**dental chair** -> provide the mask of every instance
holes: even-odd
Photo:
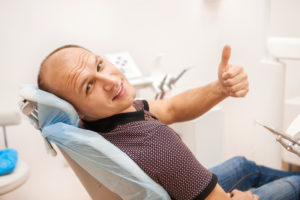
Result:
[[[20,95],[23,99],[20,104],[20,108],[25,115],[29,118],[31,123],[40,131],[50,152],[54,156],[57,154],[52,144],[56,145],[63,155],[85,188],[92,199],[115,200],[169,200],[171,199],[166,191],[149,177],[145,173],[134,161],[123,152],[96,132],[82,129],[77,127],[79,119],[77,113],[71,104],[50,93],[43,91],[32,85],[22,85],[20,89]]]

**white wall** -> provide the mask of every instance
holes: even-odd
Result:
[[[17,107],[18,99],[18,84],[23,83],[35,83],[40,62],[51,51],[64,44],[79,44],[100,54],[126,50],[130,52],[145,74],[150,74],[151,70],[155,68],[155,60],[159,54],[164,54],[161,65],[163,71],[179,72],[185,66],[196,66],[178,84],[177,92],[187,88],[199,86],[217,79],[217,68],[223,44],[230,44],[232,48],[232,55],[231,62],[235,64],[244,65],[249,75],[250,87],[249,95],[243,99],[234,99],[230,98],[221,104],[225,112],[225,128],[226,158],[236,155],[244,155],[260,163],[279,168],[278,155],[272,155],[272,149],[268,148],[268,144],[274,144],[271,136],[265,141],[260,140],[263,136],[256,133],[257,127],[253,124],[256,114],[259,84],[270,77],[260,77],[260,70],[258,64],[264,52],[264,8],[265,2],[261,0],[167,0],[163,1],[155,0],[150,1],[142,0],[96,0],[74,1],[60,0],[46,1],[30,0],[26,1],[8,0],[1,0],[0,5],[0,89],[1,93],[0,110]],[[10,146],[19,150],[21,158],[31,166],[31,177],[24,186],[12,193],[0,197],[2,200],[22,199],[88,199],[87,195],[72,173],[61,158],[52,158],[44,153],[43,143],[37,132],[25,121],[19,126],[8,128]],[[290,35],[300,37],[300,28],[294,29],[300,22],[295,19],[295,15],[299,16],[297,9],[300,3],[296,0],[277,0],[272,9],[270,33],[274,35]]]
[[[296,0],[287,0],[289,1],[281,0],[272,0],[272,11],[270,16],[271,24],[270,26],[269,35],[273,36],[286,37],[300,37],[300,15],[299,11],[300,7],[300,1]],[[286,85],[286,97],[288,98],[295,97],[300,95],[300,81],[299,77],[300,71],[300,61],[291,61],[283,60],[287,65],[286,78],[287,76]]]

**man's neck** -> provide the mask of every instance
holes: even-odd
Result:
[[[130,107],[121,112],[122,113],[135,112],[136,110],[134,106],[132,104]]]

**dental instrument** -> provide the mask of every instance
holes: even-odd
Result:
[[[172,76],[168,76],[167,73],[163,78],[158,87],[158,91],[155,96],[155,100],[159,99],[163,99],[166,93],[172,89],[175,85],[175,83],[191,68],[184,68],[176,77]],[[153,87],[155,88],[154,85]]]
[[[273,128],[257,121],[255,122],[277,136],[276,140],[287,150],[295,154],[300,157],[300,132],[299,125],[298,125],[300,122],[300,114],[292,123],[290,126],[291,127],[294,129],[294,127],[297,127],[296,131],[288,131],[292,129],[290,128],[286,131],[288,132],[284,132],[278,129]]]

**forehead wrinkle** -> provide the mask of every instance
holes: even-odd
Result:
[[[77,71],[75,70],[80,67],[80,64],[82,62],[82,58],[84,54],[83,52],[82,55],[81,53],[76,64],[75,65],[68,74],[66,83],[67,85],[72,84],[73,75],[74,75],[73,71]],[[77,64],[78,62],[79,64]],[[71,81],[70,79],[71,77]]]
[[[87,62],[89,59],[90,55],[88,53],[86,57],[86,55],[83,57],[85,57],[80,64],[81,64],[82,67],[80,68],[74,76],[73,80],[74,84],[73,85],[73,89],[76,90],[75,85],[76,87],[76,83],[80,75],[87,67]]]
[[[84,58],[86,55],[86,53],[82,53],[80,56],[79,62],[77,63],[76,64],[74,68],[73,68],[71,72],[73,76],[71,78],[71,84],[75,83],[74,82],[75,77],[78,76],[78,72],[81,72],[80,68],[81,69],[83,65],[84,68],[84,65],[83,64],[85,59]],[[73,72],[74,71],[76,72]]]
[[[73,80],[76,80],[76,76],[77,78],[81,72],[82,72],[85,67],[82,67],[84,63],[84,58],[87,54],[88,53],[84,53],[80,54],[78,61],[73,68],[69,74],[67,85],[71,85],[70,86],[74,91],[75,89],[76,82]],[[80,69],[81,68],[83,69]]]
[[[73,89],[75,92],[76,88],[76,83],[78,78],[82,72],[86,69],[88,60],[90,56],[89,55],[88,53],[83,53],[82,56],[83,54],[82,58],[83,57],[80,61],[80,62],[77,68],[79,69],[75,72],[73,77],[72,78],[71,82],[71,86],[73,86]]]

